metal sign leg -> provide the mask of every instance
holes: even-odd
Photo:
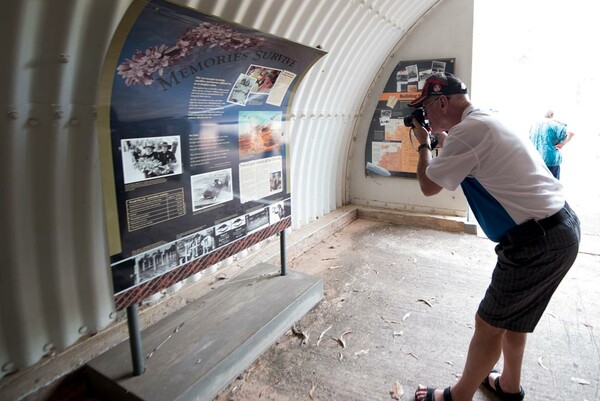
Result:
[[[141,335],[138,317],[138,305],[135,303],[127,307],[127,317],[132,361],[133,367],[133,376],[139,376],[143,374],[145,369],[144,366],[144,361],[142,353],[142,348]]]

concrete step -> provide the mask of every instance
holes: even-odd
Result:
[[[287,276],[280,276],[278,267],[264,263],[260,263],[219,288],[146,329],[142,331],[142,342],[145,358],[145,371],[143,375],[133,377],[129,342],[125,341],[89,362],[85,369],[96,391],[110,399],[137,400],[200,400],[211,400],[290,328],[293,324],[319,303],[323,296],[323,283],[321,278],[289,270]]]

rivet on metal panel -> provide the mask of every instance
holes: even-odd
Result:
[[[54,350],[55,348],[54,344],[50,342],[51,343],[46,343],[43,347],[43,351],[46,352],[50,352]]]
[[[63,112],[61,107],[56,105],[52,105],[53,109],[53,115],[55,119],[60,119],[62,118],[64,113]]]
[[[88,327],[84,325],[82,326],[78,329],[78,333],[82,335],[88,333]]]
[[[27,120],[28,124],[28,125],[32,126],[36,126],[40,123],[39,122],[38,120],[34,118],[31,118]]]
[[[15,364],[14,363],[9,361],[10,362],[7,362],[2,365],[2,372],[9,373],[7,372],[12,372],[16,370],[15,368]]]
[[[64,63],[68,63],[69,61],[69,55],[65,53],[62,53],[59,57],[59,62]]]

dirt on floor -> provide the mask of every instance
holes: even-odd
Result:
[[[413,400],[417,383],[446,387],[460,378],[473,328],[474,314],[489,282],[495,262],[494,242],[476,236],[380,223],[358,219],[302,256],[290,262],[288,268],[323,277],[324,299],[218,396],[217,401],[272,400]],[[527,395],[526,400],[600,400],[600,337],[597,332],[600,327],[600,295],[597,289],[600,282],[600,255],[588,252],[580,254],[576,263],[559,288],[534,334],[530,335],[525,357],[522,383]],[[495,400],[483,387],[473,400]]]

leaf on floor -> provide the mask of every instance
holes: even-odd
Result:
[[[341,362],[344,358],[343,354],[340,352],[339,355],[339,361]]]
[[[588,328],[593,328],[593,325],[589,324],[585,322],[582,322],[583,325]]]
[[[396,381],[394,385],[390,391],[391,398],[399,401],[404,394],[403,386],[400,383]]]
[[[402,323],[399,321],[393,320],[389,320],[383,317],[380,318],[386,322],[386,323],[397,324]]]
[[[329,327],[322,332],[319,336],[317,341],[316,346],[320,346],[319,345],[325,333],[332,328],[332,325],[329,326]]]
[[[402,321],[404,321],[412,314],[409,312],[407,313],[406,313],[402,319]]]
[[[428,301],[424,299],[418,299],[417,302],[421,302],[424,303],[430,307],[432,307],[432,304]]]
[[[259,394],[259,398],[262,398],[266,393],[271,388],[279,383],[279,381],[277,381],[273,383],[264,388]]]
[[[454,366],[453,362],[449,361],[445,361],[445,363],[451,366]]]
[[[313,383],[311,388],[309,392],[309,396],[312,401],[314,398],[314,393],[316,389],[316,385]]]
[[[360,350],[354,353],[355,356],[367,355],[369,353],[369,349],[363,349],[361,350]]]
[[[545,365],[543,362],[543,357],[539,357],[538,360],[538,364],[544,369],[549,371],[550,369],[546,366]]]
[[[339,338],[331,337],[335,340],[344,348],[346,348],[346,344],[344,339],[344,335],[349,334],[354,332],[350,331],[345,331]]]
[[[398,337],[403,335],[403,331],[398,332],[394,331],[393,334],[394,337]]]
[[[329,270],[333,270],[336,269],[343,267],[340,265],[337,265],[329,267]]]
[[[411,352],[407,354],[413,357],[417,360],[419,360],[419,359],[414,353]]]
[[[307,344],[309,338],[309,334],[304,332],[304,331],[297,329],[295,325],[293,325],[292,328],[292,333],[297,336],[303,339],[301,344],[303,345]]]
[[[578,384],[583,385],[589,385],[592,384],[588,381],[584,379],[572,377],[571,380]]]

